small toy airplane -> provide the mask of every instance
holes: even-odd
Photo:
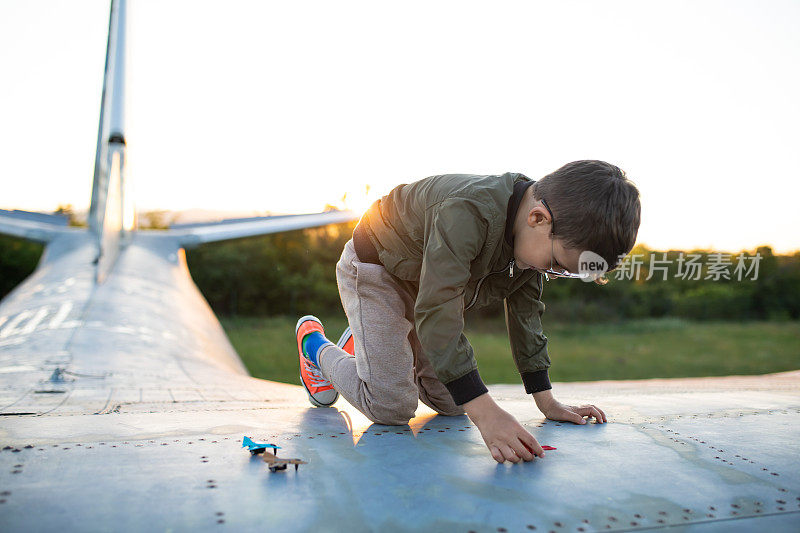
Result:
[[[300,464],[306,464],[308,463],[300,459],[292,458],[285,459],[277,458],[277,456],[269,453],[264,453],[263,457],[263,461],[269,465],[269,469],[271,472],[275,472],[279,470],[286,470],[289,464],[293,464],[296,471]]]
[[[242,447],[247,447],[252,455],[261,454],[265,452],[266,448],[270,448],[274,450],[273,452],[276,456],[277,451],[280,447],[273,444],[265,443],[261,443],[255,442],[247,436],[244,436],[242,444]]]

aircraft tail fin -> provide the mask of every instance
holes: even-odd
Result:
[[[96,235],[99,253],[98,257],[97,282],[102,283],[118,257],[120,248],[125,244],[127,234],[136,228],[135,213],[126,174],[125,103],[126,29],[126,0],[112,0],[110,14],[104,80],[100,111],[92,195],[88,218],[90,230]]]

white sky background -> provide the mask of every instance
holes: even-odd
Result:
[[[130,168],[139,210],[196,208],[245,211],[310,212],[363,192],[366,183],[380,196],[396,185],[443,172],[494,173],[520,171],[535,179],[575,159],[603,159],[621,166],[641,190],[643,215],[638,241],[659,249],[705,247],[735,251],[769,243],[779,251],[800,249],[800,101],[800,1],[581,2],[354,1],[226,2],[132,0],[129,5],[128,132]],[[52,210],[69,202],[79,209],[89,205],[108,20],[109,1],[4,1],[0,6],[0,209]]]

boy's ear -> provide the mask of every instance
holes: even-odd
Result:
[[[527,218],[527,224],[532,227],[543,224],[549,224],[550,218],[549,214],[545,208],[541,206],[535,206],[530,209]]]

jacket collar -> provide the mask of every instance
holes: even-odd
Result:
[[[508,203],[504,238],[506,245],[513,247],[513,230],[515,219],[525,192],[535,181],[528,179],[523,176],[515,180],[513,191]]]

